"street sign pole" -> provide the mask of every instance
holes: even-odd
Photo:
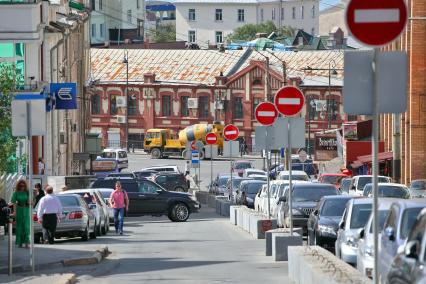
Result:
[[[289,210],[290,230],[290,235],[293,236],[293,220],[292,207],[293,209],[292,202],[292,168],[291,149],[291,126],[290,119],[289,117],[287,126],[288,128],[287,144],[288,154],[288,161],[289,169],[288,167],[289,173]]]
[[[230,191],[229,195],[232,200],[233,188],[233,168],[232,170],[233,165],[232,150],[233,147],[232,142],[234,141],[230,141]],[[231,202],[232,204],[232,201]]]
[[[210,185],[214,184],[213,183],[213,154],[212,156],[213,152],[212,150],[213,146],[214,145],[210,145],[210,152],[211,168],[211,180]]]
[[[27,123],[27,135],[29,154],[29,163],[28,176],[29,180],[28,184],[29,188],[29,202],[30,206],[28,208],[29,212],[30,224],[30,264],[33,274],[35,270],[34,255],[34,236],[33,211],[33,187],[32,183],[33,177],[33,161],[32,136],[31,125],[32,121],[31,112],[31,102],[26,100]]]
[[[267,172],[267,190],[268,200],[267,198],[268,204],[267,203],[268,210],[268,219],[272,218],[271,217],[270,206],[270,152],[268,140],[269,138],[269,134],[271,126],[266,126],[265,145],[266,143],[266,158],[267,164],[266,162]]]

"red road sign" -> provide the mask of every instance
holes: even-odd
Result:
[[[213,145],[217,143],[217,135],[214,133],[208,133],[206,136],[206,143],[210,145]]]
[[[237,139],[239,134],[239,131],[237,127],[231,124],[229,124],[225,126],[223,130],[224,136],[227,140],[231,140],[232,141]]]
[[[197,150],[196,143],[198,141],[195,140],[193,141],[192,141],[190,145],[191,145],[191,149],[193,150]]]
[[[353,36],[361,42],[367,45],[374,46],[380,46],[385,45],[396,39],[404,29],[407,21],[407,9],[404,0],[351,0],[346,10],[346,19],[347,25]]]
[[[303,94],[298,88],[291,86],[286,86],[277,91],[275,97],[274,102],[277,109],[280,113],[286,116],[293,116],[300,112],[303,108],[305,99]]]
[[[274,104],[273,104],[269,102],[262,102],[256,107],[255,112],[255,116],[258,122],[263,125],[272,125],[278,115],[278,112]]]

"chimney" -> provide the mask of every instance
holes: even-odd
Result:
[[[144,76],[144,83],[155,83],[155,74],[153,73],[145,73]]]

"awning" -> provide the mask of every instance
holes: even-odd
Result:
[[[351,162],[351,167],[354,168],[358,168],[362,166],[363,166],[363,162],[362,164],[359,160],[354,161],[352,164]]]
[[[82,11],[86,9],[85,8],[84,4],[79,2],[75,0],[71,0],[70,2],[69,0],[69,7],[72,8]]]
[[[364,155],[362,156],[358,156],[357,159],[350,165],[354,168],[357,168],[361,166],[366,163],[371,163],[372,161],[372,155]],[[393,153],[391,152],[380,152],[382,153],[378,153],[378,159],[379,163],[380,161],[391,160],[393,157]]]

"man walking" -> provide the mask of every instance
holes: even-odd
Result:
[[[45,191],[47,195],[41,198],[39,202],[39,206],[37,211],[38,223],[42,224],[43,232],[43,238],[45,243],[54,244],[54,239],[55,233],[58,221],[62,214],[62,206],[59,200],[53,193],[53,186],[46,186]]]
[[[114,222],[116,233],[117,234],[123,235],[124,212],[126,212],[124,210],[128,211],[129,201],[127,193],[122,189],[121,183],[118,180],[115,185],[115,189],[111,194],[109,199],[109,203],[113,207],[114,217]]]

